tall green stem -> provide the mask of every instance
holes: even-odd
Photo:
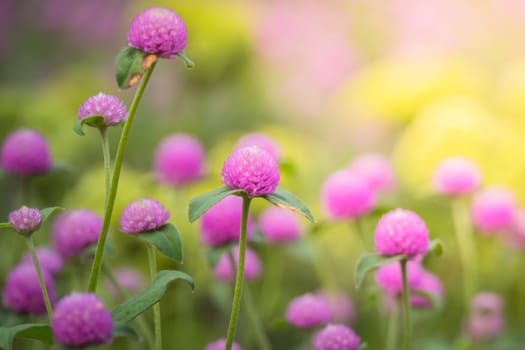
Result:
[[[249,210],[251,198],[244,194],[242,198],[243,203],[242,206],[242,212],[240,233],[239,252],[233,300],[232,307],[228,329],[227,331],[226,350],[231,350],[235,333],[240,306],[240,303],[242,295],[242,289],[244,273],[246,242],[246,233]]]
[[[105,184],[105,194],[104,211],[107,208],[110,189],[111,175],[111,169],[110,165],[111,161],[110,155],[109,142],[107,131],[107,127],[104,126],[99,128],[100,135],[102,140],[103,160],[104,164]]]
[[[409,350],[410,334],[411,327],[410,322],[410,315],[409,294],[407,274],[407,259],[405,258],[400,261],[402,274],[402,286],[403,314],[404,318],[403,327],[404,330],[403,335],[403,343],[402,350]]]
[[[100,274],[103,255],[108,232],[114,207],[118,186],[124,152],[130,129],[140,101],[148,82],[155,67],[156,63],[153,63],[149,69],[145,73],[137,89],[129,110],[127,119],[124,125],[116,154],[114,167],[111,178],[111,183],[101,231],[98,241],[89,280],[88,291],[95,292],[97,288],[98,278]]]
[[[52,307],[48,292],[44,281],[42,272],[41,267],[36,254],[36,249],[33,240],[31,236],[24,238],[30,251],[34,265],[36,269],[39,281],[40,287],[42,292],[47,313],[50,324],[51,323],[52,317]]]
[[[162,350],[162,342],[161,325],[160,302],[155,303],[153,306],[154,321],[155,337],[155,345],[156,343],[155,350]],[[157,265],[155,252],[155,248],[148,243],[148,254],[150,274],[151,280],[153,280],[157,273]]]
[[[252,329],[255,333],[255,334],[260,350],[271,350],[272,348],[266,333],[263,325],[258,311],[255,305],[249,286],[247,285],[244,291],[244,295],[242,299],[246,312],[250,320],[252,325]]]
[[[387,334],[386,341],[386,350],[396,350],[397,345],[398,341],[398,334],[399,312],[399,301],[397,297],[395,298],[388,320]]]

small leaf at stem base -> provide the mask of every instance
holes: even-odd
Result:
[[[227,196],[232,195],[238,194],[242,192],[242,190],[234,189],[225,186],[206,193],[194,198],[190,201],[189,206],[188,218],[190,223],[195,221],[207,211],[207,210]]]
[[[74,123],[73,128],[74,132],[81,136],[85,136],[85,134],[83,130],[83,125],[88,125],[94,127],[105,127],[105,120],[103,116],[101,115],[92,115],[80,120],[78,120]]]
[[[375,253],[366,253],[360,257],[356,266],[355,273],[355,280],[356,288],[359,288],[367,274],[369,272],[383,265],[394,262],[399,261],[407,257],[404,255],[398,255],[390,257],[386,257]]]
[[[183,255],[182,250],[182,244],[179,232],[174,225],[168,223],[156,230],[140,233],[135,236],[155,247],[160,252],[164,255],[173,260],[180,263],[182,262]]]
[[[439,239],[433,239],[429,244],[428,251],[431,252],[435,253],[437,256],[441,256],[443,253],[443,244],[441,240]]]
[[[130,88],[138,83],[147,69],[156,61],[157,57],[156,55],[147,54],[133,47],[126,47],[119,52],[116,59],[116,80],[119,88],[124,89]]]
[[[289,192],[285,190],[279,188],[272,193],[267,195],[261,196],[271,203],[276,206],[285,209],[297,212],[307,218],[310,222],[315,222],[314,218],[309,210],[296,196]]]

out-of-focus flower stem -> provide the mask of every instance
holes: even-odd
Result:
[[[154,322],[155,344],[155,350],[162,350],[162,341],[161,324],[160,301],[153,305]],[[148,250],[148,254],[150,274],[151,280],[153,280],[157,273],[157,263],[156,259],[155,248],[149,244],[147,246]]]
[[[410,318],[410,313],[409,294],[407,274],[407,259],[403,258],[400,262],[401,266],[402,276],[402,289],[403,311],[403,341],[402,350],[409,350],[410,336],[411,329]]]
[[[41,267],[36,254],[36,249],[33,240],[31,236],[27,237],[24,237],[25,240],[32,257],[33,262],[38,276],[40,286],[44,300],[45,305],[49,321],[51,324],[52,316],[52,306],[42,273]]]

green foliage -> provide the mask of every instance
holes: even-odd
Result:
[[[274,192],[263,197],[275,206],[296,212],[306,217],[309,221],[314,222],[313,216],[309,210],[296,196],[289,192],[285,190],[279,188]]]
[[[15,338],[26,338],[38,340],[48,345],[53,345],[53,337],[51,329],[48,325],[44,324],[22,324],[17,326],[7,327],[0,327],[0,348],[5,350],[9,350],[13,349],[13,343]]]
[[[369,272],[383,265],[398,261],[400,261],[407,257],[404,255],[399,255],[391,257],[387,257],[374,253],[366,253],[361,256],[357,264],[355,271],[355,282],[356,288],[360,287],[364,279]]]
[[[182,244],[178,230],[174,225],[168,223],[156,230],[139,233],[136,236],[142,240],[153,246],[164,255],[173,260],[180,263],[183,259]]]
[[[91,115],[81,120],[77,120],[74,124],[73,127],[73,131],[77,134],[81,136],[85,136],[85,134],[83,130],[83,126],[87,124],[87,125],[95,127],[104,127],[105,125],[105,121],[103,116],[101,115]]]
[[[206,193],[194,198],[190,201],[189,206],[188,218],[190,222],[193,222],[202,216],[207,210],[227,196],[241,193],[243,191],[236,189],[232,189],[225,186]]]
[[[135,48],[130,47],[126,47],[119,52],[116,59],[116,80],[119,88],[124,89],[130,88],[137,83],[145,72],[150,67],[144,67],[143,60],[146,55],[145,53]]]

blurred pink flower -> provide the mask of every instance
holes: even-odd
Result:
[[[485,234],[493,234],[506,229],[510,228],[513,222],[515,213],[517,206],[516,198],[512,192],[506,188],[501,186],[493,186],[485,189],[476,195],[472,204],[471,213],[473,222],[476,229]]]

